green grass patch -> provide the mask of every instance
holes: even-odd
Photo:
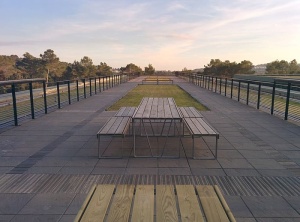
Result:
[[[180,88],[179,86],[175,85],[139,85],[128,93],[121,99],[106,110],[109,111],[115,111],[120,109],[120,107],[129,106],[137,107],[140,103],[143,97],[157,97],[161,98],[166,97],[172,97],[174,98],[177,105],[178,106],[190,106],[194,107],[200,111],[205,111],[209,109],[203,105],[196,100],[192,97],[185,91]]]

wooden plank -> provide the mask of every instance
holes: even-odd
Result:
[[[154,185],[137,185],[136,190],[134,201],[134,205],[133,208],[131,221],[134,222],[153,222],[154,218]]]
[[[165,117],[164,112],[164,107],[163,100],[164,99],[160,98],[158,100],[158,109],[157,118],[164,118]]]
[[[188,113],[188,117],[192,118],[195,117],[195,116],[191,110],[190,107],[185,107],[186,112]]]
[[[199,204],[197,198],[194,187],[193,185],[176,185],[177,194],[178,198],[178,202],[180,211],[181,219],[183,222],[187,221],[189,222],[193,221],[197,222],[204,221]]]
[[[207,134],[211,135],[215,134],[219,134],[215,131],[217,130],[215,130],[206,122],[205,121],[203,118],[197,118],[196,120],[198,124],[199,122],[198,126],[200,127],[200,124],[202,128],[204,128],[207,133]]]
[[[98,133],[99,134],[107,134],[114,123],[118,117],[111,117],[106,123],[103,127]]]
[[[144,110],[143,114],[142,115],[143,118],[149,118],[150,116],[151,109],[153,101],[153,98],[149,98]]]
[[[122,116],[124,111],[125,111],[126,107],[121,107],[115,115],[116,116]]]
[[[118,185],[114,197],[108,216],[107,221],[110,222],[114,222],[118,221],[119,222],[127,222],[129,219],[129,217],[134,190],[134,185]]]
[[[214,188],[217,195],[226,213],[228,217],[231,222],[236,222],[236,221],[228,205],[227,204],[227,203],[224,198],[218,186],[216,185],[214,185]]]
[[[186,112],[185,107],[179,107],[179,109],[181,113],[183,118],[188,117],[189,117],[188,113]]]
[[[200,133],[200,132],[198,128],[197,128],[192,120],[192,118],[184,118],[184,120],[186,124],[186,125],[190,131],[192,133],[190,134],[199,135]]]
[[[200,200],[202,206],[206,217],[208,222],[229,222],[229,220],[223,207],[213,187],[214,186],[204,185],[198,185],[200,186],[196,186],[196,187]]]
[[[79,222],[83,216],[84,213],[95,191],[96,187],[96,185],[93,185],[88,194],[81,207],[77,214],[76,218],[75,218],[74,222]]]
[[[163,222],[169,222],[178,221],[178,214],[176,206],[176,202],[173,185],[157,185],[156,188],[156,221]]]
[[[171,108],[170,107],[168,98],[163,98],[164,114],[165,112],[164,117],[165,118],[172,118]]]
[[[119,126],[115,132],[116,135],[123,135],[128,128],[129,127],[130,117],[123,117],[123,118]]]
[[[115,185],[98,185],[88,205],[87,209],[86,209],[82,218],[80,221],[85,222],[94,222],[103,221],[105,217],[114,189]]]
[[[201,118],[204,116],[194,107],[189,107],[189,108],[196,118],[197,117]]]
[[[120,125],[124,117],[116,117],[116,120],[115,121],[107,133],[108,134],[116,134],[116,132]]]
[[[128,112],[128,116],[132,117],[136,109],[136,107],[130,107],[130,111]]]

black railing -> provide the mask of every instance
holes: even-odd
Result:
[[[300,81],[296,80],[289,80],[275,79],[274,82],[265,82],[235,79],[216,77],[193,74],[188,77],[189,82],[206,89],[233,99],[250,106],[268,112],[272,115],[276,115],[281,117],[286,120],[290,119],[294,121],[300,122]]]
[[[120,84],[128,81],[127,75],[113,75],[111,76],[103,76],[86,79],[66,80],[47,84],[45,79],[30,79],[7,81],[0,81],[0,87],[6,87],[6,90],[10,92],[5,94],[0,94],[0,128],[11,125],[17,126],[21,120],[30,118],[35,119],[37,115],[46,114],[51,110],[60,109],[64,106],[68,105],[86,98]]]

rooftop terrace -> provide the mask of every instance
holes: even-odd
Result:
[[[96,183],[123,184],[218,184],[237,221],[300,221],[300,127],[294,124],[223,96],[207,90],[176,77],[172,77],[173,81],[211,110],[201,113],[220,134],[218,158],[214,160],[196,160],[191,158],[187,149],[182,146],[181,157],[177,159],[155,158],[136,158],[129,156],[122,159],[98,159],[97,141],[96,134],[106,121],[108,117],[113,116],[116,112],[105,110],[143,80],[144,77],[139,77],[128,82],[109,89],[79,102],[70,105],[30,121],[23,122],[21,126],[8,129],[0,134],[0,221],[72,221],[76,215],[92,185]]]

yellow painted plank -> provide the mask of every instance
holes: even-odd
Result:
[[[81,220],[80,221],[84,222],[103,221],[109,204],[114,190],[115,185],[98,185],[85,211]]]
[[[127,222],[129,219],[129,217],[131,206],[134,190],[134,185],[118,185],[113,200],[108,216],[107,221],[110,222]]]
[[[214,186],[204,185],[195,186],[199,195],[200,201],[204,211],[204,213],[206,217],[208,222],[225,222],[229,221],[229,220],[223,207],[213,187]]]
[[[156,188],[156,221],[163,222],[169,222],[178,221],[178,215],[176,206],[176,202],[173,185],[157,185]]]
[[[153,222],[154,218],[154,185],[137,185],[136,190],[134,201],[134,204],[132,213],[132,217],[131,221],[134,222]]]
[[[194,187],[193,185],[176,185],[176,189],[178,198],[178,202],[180,211],[181,219],[184,222],[193,222],[191,221],[199,222],[204,221],[203,218],[197,198]]]
[[[236,221],[233,214],[232,213],[228,205],[221,192],[218,186],[216,185],[214,185],[214,188],[217,195],[222,205],[225,210],[227,215],[229,218],[231,222],[236,222]]]

